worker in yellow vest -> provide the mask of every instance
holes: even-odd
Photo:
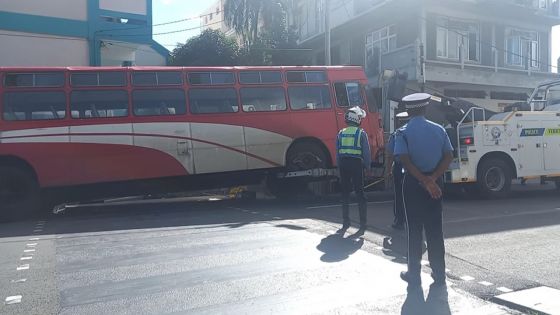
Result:
[[[345,120],[348,126],[339,131],[336,144],[337,156],[337,165],[339,169],[340,181],[342,196],[342,205],[343,225],[341,231],[345,231],[350,227],[349,204],[349,195],[353,189],[358,199],[360,222],[360,228],[359,232],[365,232],[367,221],[367,201],[365,197],[363,188],[364,182],[364,169],[371,172],[371,153],[367,134],[360,126],[362,119],[366,117],[366,112],[359,107],[353,107],[348,110],[345,116]]]

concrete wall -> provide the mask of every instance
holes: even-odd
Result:
[[[99,0],[100,9],[107,10],[123,12],[141,15],[147,15],[147,4],[146,0]]]
[[[54,38],[50,36],[17,32],[5,31],[1,32],[11,36],[0,35],[0,57],[0,66],[89,66],[89,48],[87,40],[79,38],[75,38],[67,37],[63,38],[58,36]],[[27,37],[28,36],[41,36],[41,38]]]
[[[136,59],[135,60],[135,64],[139,66],[158,65],[166,65],[167,59],[149,46],[143,45],[138,48],[135,54]]]
[[[0,0],[0,11],[15,13],[37,15],[41,16],[71,19],[83,21],[87,21],[87,0],[48,0],[48,5],[45,0]]]

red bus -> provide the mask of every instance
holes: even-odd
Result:
[[[217,187],[275,176],[280,172],[335,168],[335,140],[337,131],[345,125],[344,114],[348,107],[361,106],[369,113],[362,126],[368,132],[373,157],[382,157],[383,135],[380,117],[374,104],[368,105],[365,88],[368,80],[360,67],[342,66],[334,67],[136,67],[0,68],[0,206],[4,214],[22,213],[25,209],[36,208],[44,192],[66,192],[61,200],[88,198],[98,194],[122,195],[136,190],[167,189],[177,186],[186,189]]]

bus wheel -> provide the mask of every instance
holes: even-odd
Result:
[[[287,154],[286,160],[286,164],[288,171],[294,171],[307,170],[327,167],[327,157],[323,149],[313,142],[306,141],[297,143],[290,148]]]
[[[512,176],[510,168],[505,161],[498,159],[486,159],[478,166],[477,182],[481,195],[488,198],[501,198],[507,196],[510,192]]]
[[[29,172],[17,167],[0,166],[0,221],[14,220],[24,218],[38,210],[40,203],[40,190],[37,182]]]

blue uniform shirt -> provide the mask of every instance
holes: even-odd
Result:
[[[368,139],[367,133],[362,129],[362,131],[360,137],[360,142],[362,150],[362,157],[363,165],[367,170],[371,170],[371,152]],[[341,157],[339,153],[338,154],[339,148],[339,146],[338,148],[340,142],[337,135],[336,147],[336,151],[337,153],[336,158],[337,162],[337,166],[340,166],[339,163]]]
[[[428,120],[422,116],[418,116],[412,118],[406,125],[399,129],[395,138],[394,155],[397,156],[404,154],[408,154],[413,164],[422,172],[429,173],[434,171],[443,157],[444,153],[454,151],[445,129],[441,126]]]

